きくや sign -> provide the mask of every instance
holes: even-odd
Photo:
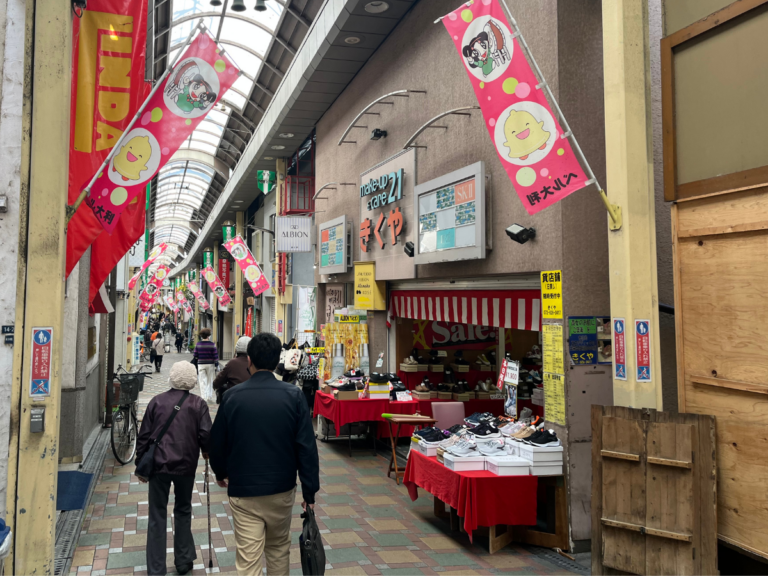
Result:
[[[111,234],[124,210],[139,193],[144,193],[146,184],[169,160],[223,95],[237,79],[240,72],[222,51],[207,31],[203,30],[191,43],[164,81],[160,89],[150,96],[140,119],[125,136],[104,170],[98,176],[85,200],[104,229]]]
[[[459,53],[472,84],[490,136],[499,157],[519,197],[529,214],[535,214],[587,185],[588,180],[566,136],[548,102],[518,40],[513,34],[498,0],[477,0],[465,3],[442,19]]]

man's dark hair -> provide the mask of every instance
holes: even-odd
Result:
[[[278,365],[282,348],[281,342],[275,335],[268,333],[259,333],[251,339],[248,345],[247,352],[253,366],[257,369],[264,369],[274,371]]]
[[[200,330],[199,335],[200,339],[205,339],[211,336],[211,330],[208,328],[204,328]]]

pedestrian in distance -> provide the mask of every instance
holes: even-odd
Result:
[[[177,349],[177,353],[181,353],[182,348],[183,344],[184,338],[183,334],[181,332],[177,332],[176,334],[175,341],[175,345]]]
[[[164,340],[161,335],[152,342],[152,349],[154,353],[154,361],[156,372],[160,372],[161,367],[164,353],[164,348],[165,344]]]
[[[251,376],[249,368],[247,349],[251,337],[243,336],[238,339],[235,349],[235,356],[224,367],[218,374],[213,383],[217,404],[221,404],[221,398],[225,392],[236,385],[248,380]]]
[[[203,399],[207,402],[211,402],[214,400],[213,381],[215,377],[219,359],[217,346],[210,341],[211,331],[209,328],[203,328],[199,333],[200,340],[196,345],[193,356],[198,368],[198,381]]]
[[[268,574],[282,575],[289,573],[290,532],[292,511],[295,501],[297,471],[302,488],[303,506],[314,508],[315,496],[319,489],[319,459],[307,403],[300,388],[278,380],[273,373],[279,363],[281,343],[273,334],[261,333],[251,339],[247,348],[250,378],[224,393],[211,434],[210,462],[219,487],[226,487],[232,512],[237,549],[236,570],[238,574],[261,575],[264,557]]]
[[[154,471],[150,479],[139,479],[149,483],[148,499],[149,503],[147,541],[146,545],[147,571],[149,575],[166,575],[167,508],[171,483],[174,487],[174,563],[178,574],[185,574],[191,570],[196,559],[195,544],[191,529],[192,497],[200,452],[207,460],[211,423],[208,406],[200,397],[189,393],[196,383],[197,376],[195,368],[190,362],[180,361],[171,368],[169,377],[171,389],[154,397],[147,406],[137,441],[136,461],[137,465],[160,436],[154,451]],[[168,423],[165,434],[160,435]],[[176,417],[168,422],[174,412]]]

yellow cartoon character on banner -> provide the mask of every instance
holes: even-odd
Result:
[[[504,125],[504,131],[507,140],[503,145],[509,148],[509,157],[526,160],[531,153],[537,150],[543,150],[551,134],[543,129],[544,121],[538,122],[531,113],[524,110],[519,111],[511,110],[509,116]]]
[[[135,136],[122,146],[119,152],[115,157],[113,161],[113,170],[119,173],[124,181],[133,180],[139,180],[142,172],[147,170],[147,163],[150,159],[152,151],[148,136]]]

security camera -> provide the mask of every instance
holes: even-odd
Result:
[[[376,128],[372,131],[370,139],[373,140],[378,140],[382,138],[386,138],[388,133],[384,130],[383,130]]]
[[[535,238],[536,232],[534,228],[526,228],[518,224],[513,224],[505,230],[506,233],[511,239],[520,244],[525,244],[529,240]]]

